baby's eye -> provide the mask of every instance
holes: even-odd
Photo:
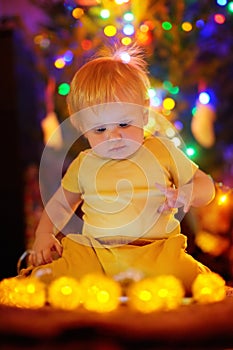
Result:
[[[119,125],[121,128],[125,128],[129,126],[129,123],[125,122],[121,122],[123,123],[119,123]]]
[[[95,132],[100,133],[102,133],[107,130],[106,129],[105,127],[101,127],[96,129],[95,128]]]

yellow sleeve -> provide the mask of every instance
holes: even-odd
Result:
[[[164,145],[168,150],[169,155],[170,159],[169,166],[169,171],[173,179],[174,184],[178,187],[183,185],[189,182],[193,177],[198,168],[198,165],[188,158],[182,150],[175,146],[175,144],[170,140],[161,138],[161,140]]]

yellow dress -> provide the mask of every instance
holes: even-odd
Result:
[[[198,274],[211,271],[207,267],[197,261],[190,255],[185,252],[186,244],[186,237],[181,234],[175,235],[165,239],[159,239],[151,242],[142,239],[126,244],[111,247],[109,239],[109,245],[100,244],[96,239],[90,237],[79,235],[72,236],[72,234],[62,239],[63,251],[62,257],[49,264],[43,265],[34,269],[32,273],[34,275],[40,274],[42,269],[46,268],[46,272],[49,272],[51,279],[57,278],[64,275],[74,277],[78,279],[82,278],[86,273],[98,273],[113,277],[132,268],[139,273],[143,277],[151,277],[166,274],[171,274],[181,280],[185,288],[187,296],[191,294],[191,287],[194,280]]]
[[[192,283],[198,274],[210,270],[185,252],[186,244],[186,237],[180,233],[180,223],[176,217],[177,209],[159,213],[158,208],[165,202],[165,197],[156,187],[156,183],[166,186],[181,186],[190,181],[198,167],[183,154],[171,141],[161,138],[150,137],[146,139],[142,147],[130,158],[121,160],[103,159],[90,150],[81,153],[71,164],[62,180],[62,186],[67,190],[82,194],[83,202],[84,222],[82,234],[69,234],[62,240],[63,250],[62,257],[49,264],[34,269],[33,274],[37,274],[38,270],[44,267],[51,269],[51,276],[55,278],[64,275],[80,278],[87,273],[94,272],[102,273],[112,277],[118,274],[133,268],[146,277],[164,274],[171,274],[181,279],[187,292],[190,293]]]

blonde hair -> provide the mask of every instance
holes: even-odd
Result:
[[[101,52],[99,56],[90,61],[85,64],[77,71],[72,80],[70,88],[70,92],[67,98],[67,103],[70,114],[73,114],[87,107],[99,104],[111,102],[130,102],[144,105],[146,100],[148,100],[147,92],[150,85],[147,73],[147,64],[145,60],[144,55],[140,47],[134,46],[125,48],[125,47],[109,49]]]

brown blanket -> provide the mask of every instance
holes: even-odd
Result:
[[[233,298],[229,295],[224,301],[206,305],[194,304],[182,306],[176,310],[155,312],[148,314],[144,314],[131,310],[126,306],[119,307],[116,311],[106,314],[100,314],[86,311],[82,308],[72,311],[55,310],[48,306],[38,310],[13,308],[13,307],[0,306],[0,349],[7,350],[37,349],[68,350],[74,349],[97,350],[111,350],[134,349],[148,350],[157,349],[189,349],[207,349],[211,350],[220,349],[233,349]]]

